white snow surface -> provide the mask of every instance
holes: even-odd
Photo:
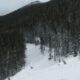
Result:
[[[80,80],[80,62],[79,57],[70,57],[66,59],[65,60],[67,64],[64,64],[62,61],[61,63],[55,62],[54,62],[53,58],[52,60],[48,60],[48,54],[49,56],[48,52],[48,48],[46,48],[44,54],[42,54],[40,50],[40,46],[38,44],[38,46],[31,44],[27,44],[27,49],[25,53],[27,57],[25,58],[26,64],[24,68],[14,76],[11,77],[11,80]]]

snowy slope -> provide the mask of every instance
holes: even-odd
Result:
[[[48,48],[46,48],[46,50],[44,54],[45,55],[41,54],[40,50],[40,46],[36,46],[32,44],[27,44],[27,49],[25,54],[27,55],[26,59],[24,60],[26,60],[26,64],[24,68],[18,73],[14,76],[10,78],[12,79],[10,80],[80,80],[80,62],[79,57],[74,57],[76,58],[71,57],[67,59],[66,60],[67,64],[63,64],[63,62],[59,63],[58,62],[56,63],[52,60],[48,60]]]

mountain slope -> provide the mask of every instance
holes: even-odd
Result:
[[[52,60],[48,60],[48,48],[46,48],[44,55],[40,53],[40,46],[36,46],[32,44],[27,44],[27,51],[25,52],[27,57],[26,57],[25,61],[26,59],[26,64],[22,71],[21,71],[14,76],[10,78],[12,79],[10,80],[80,80],[80,62],[79,57],[74,57],[76,58],[72,57],[68,57],[70,58],[65,59],[67,64],[65,64],[62,62],[58,63],[60,62],[54,62],[53,58]]]

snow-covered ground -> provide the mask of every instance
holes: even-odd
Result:
[[[38,46],[40,45],[36,46],[32,44],[27,44],[27,49],[25,53],[26,55],[27,56],[25,60],[26,60],[26,64],[24,68],[14,76],[10,78],[12,79],[10,80],[80,80],[80,62],[79,57],[74,57],[76,58],[70,57],[66,59],[65,60],[67,64],[64,64],[62,61],[61,63],[55,62],[54,62],[53,58],[52,60],[48,60],[48,54],[49,56],[48,52],[48,48],[47,47],[44,53],[44,55],[42,54],[40,50],[40,46]]]

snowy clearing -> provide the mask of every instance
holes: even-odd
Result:
[[[40,50],[40,46],[36,46],[32,44],[27,44],[27,48],[26,53],[27,56],[25,60],[26,60],[26,64],[24,68],[18,73],[14,76],[10,78],[12,79],[10,80],[80,80],[80,62],[79,57],[74,57],[76,58],[71,57],[67,59],[66,60],[67,64],[63,64],[63,62],[59,63],[55,63],[53,60],[52,58],[52,60],[48,60],[48,48],[46,48],[46,50],[44,54],[45,55],[41,54]]]

